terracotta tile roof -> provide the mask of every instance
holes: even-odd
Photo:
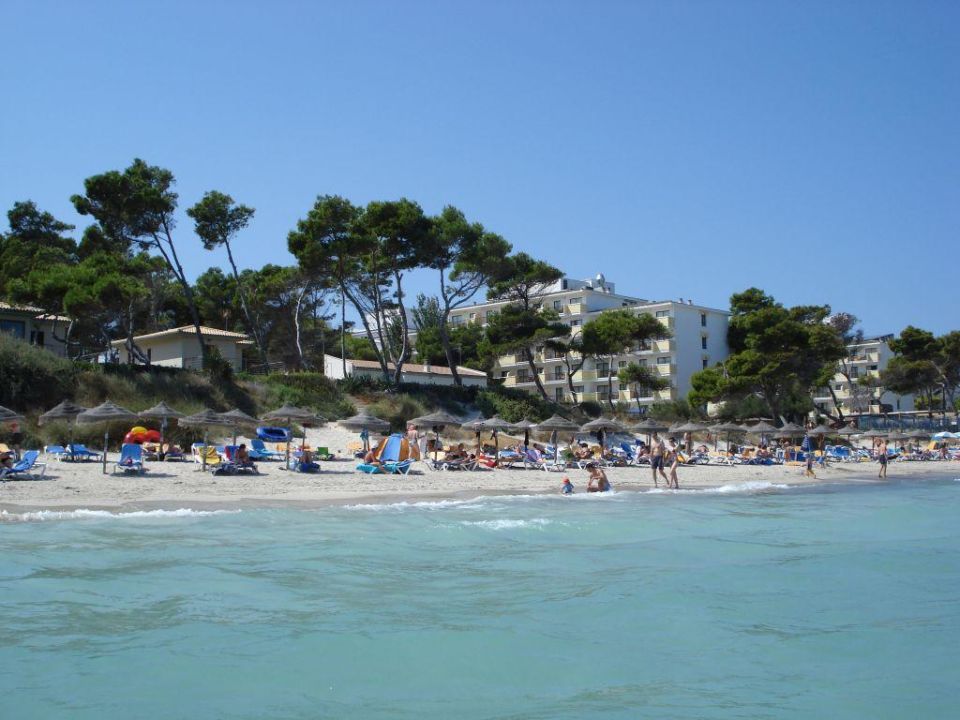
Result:
[[[52,314],[47,314],[42,308],[26,305],[19,305],[13,304],[0,300],[0,311],[4,310],[21,313],[34,315],[34,319],[44,321],[49,321],[70,322],[70,318],[64,316]]]
[[[428,366],[420,364],[405,363],[402,367],[402,372],[413,374],[423,374],[452,375],[450,368],[445,366],[432,365]],[[368,361],[364,360],[348,359],[348,363],[352,364],[354,367],[379,370],[381,365],[376,361]],[[457,370],[460,375],[478,377],[486,377],[486,373],[461,366],[457,366]],[[395,364],[388,362],[388,367],[391,371],[395,369]]]
[[[136,342],[164,337],[170,337],[176,335],[184,335],[191,336],[195,335],[195,329],[193,325],[189,325],[148,334],[136,336],[132,339]],[[218,337],[231,338],[235,339],[239,342],[245,344],[250,341],[246,334],[212,328],[205,326],[201,326],[201,332],[204,337]],[[123,345],[124,340],[114,340],[110,345]]]

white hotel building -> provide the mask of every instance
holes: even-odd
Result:
[[[541,306],[557,311],[562,321],[570,325],[575,335],[586,321],[594,319],[604,310],[625,308],[654,316],[672,332],[672,338],[652,341],[628,354],[620,355],[611,362],[588,359],[583,368],[573,375],[573,384],[579,401],[607,402],[608,376],[613,376],[612,401],[627,403],[629,411],[638,412],[637,400],[630,387],[621,385],[616,377],[619,370],[632,362],[649,366],[670,382],[670,388],[638,398],[645,407],[657,402],[683,398],[690,388],[690,379],[693,374],[726,358],[729,353],[726,340],[729,312],[696,305],[691,301],[649,301],[615,292],[615,286],[599,275],[590,281],[564,278],[545,288],[540,297]],[[550,396],[559,401],[571,401],[564,361],[550,351],[538,346],[534,351],[534,359],[542,383]],[[521,388],[535,394],[537,390],[526,358],[521,354],[499,357],[492,378],[501,380],[505,386]],[[450,321],[453,326],[475,322],[485,324],[488,316],[508,303],[504,301],[489,301],[459,308],[451,314]]]
[[[894,354],[889,345],[894,335],[885,335],[871,338],[866,338],[847,346],[848,355],[838,363],[838,370],[831,382],[831,388],[821,388],[815,393],[814,402],[822,412],[835,413],[838,405],[845,415],[891,412],[911,412],[915,407],[913,395],[897,395],[880,385],[866,389],[853,385],[865,378],[871,378],[876,382]]]

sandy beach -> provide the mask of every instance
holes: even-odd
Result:
[[[341,459],[321,463],[322,471],[313,475],[286,471],[279,462],[258,462],[260,474],[220,475],[202,471],[192,462],[148,462],[146,474],[103,474],[100,462],[64,463],[48,457],[44,479],[36,481],[13,481],[0,484],[0,509],[13,513],[44,509],[103,509],[114,510],[257,507],[413,501],[499,494],[559,493],[561,477],[568,475],[579,493],[585,490],[588,472],[572,468],[563,473],[518,469],[501,469],[469,472],[432,470],[418,462],[408,475],[367,475],[355,470],[356,463],[346,450],[349,443],[357,441],[357,434],[335,427],[325,427],[307,433],[311,447],[327,447]],[[877,483],[875,463],[833,464],[817,471],[817,478],[805,478],[799,466],[680,466],[680,489],[735,488],[742,484],[807,485],[822,483]],[[626,467],[607,469],[615,491],[646,491],[654,488],[648,467]],[[890,464],[890,480],[960,472],[956,463],[933,462]]]

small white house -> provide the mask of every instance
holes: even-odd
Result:
[[[0,300],[0,331],[37,347],[41,347],[61,357],[67,357],[67,347],[63,340],[70,322],[69,318],[57,315],[45,314],[42,309],[24,305],[14,305]]]
[[[163,331],[133,337],[134,343],[146,354],[151,364],[160,366],[191,369],[202,369],[202,353],[193,324]],[[201,331],[206,345],[217,349],[223,359],[230,363],[234,370],[244,370],[244,350],[254,344],[245,334],[201,326]],[[120,363],[128,363],[129,359],[124,340],[115,340],[110,344],[118,351]]]
[[[346,376],[382,379],[382,371],[378,362],[372,361],[349,359],[345,360],[346,372],[344,374],[344,362],[341,358],[329,355],[324,355],[324,372],[326,376],[335,379],[342,379]],[[454,385],[453,376],[449,367],[427,364],[419,364],[405,363],[402,367],[401,382],[408,383]],[[457,371],[464,386],[478,386],[485,387],[487,383],[486,373],[457,365]],[[394,371],[395,365],[389,364],[390,370]]]

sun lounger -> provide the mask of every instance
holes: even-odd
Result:
[[[255,474],[259,474],[255,465],[251,462],[248,464],[243,464],[237,460],[237,456],[238,446],[229,445],[224,447],[223,457],[227,464],[231,465],[233,470],[237,472],[249,472]]]
[[[285,457],[285,453],[271,450],[269,450],[261,439],[254,438],[251,441],[250,455],[252,459],[259,460],[281,460]]]
[[[361,463],[356,466],[356,469],[366,474],[377,474],[385,472],[381,465],[365,463]]]
[[[57,459],[58,460],[63,460],[65,456],[69,456],[68,450],[63,445],[50,445],[44,447],[44,453]]]
[[[0,470],[0,478],[4,481],[9,480],[27,479],[31,480],[40,479],[44,476],[46,468],[46,463],[40,463],[36,461],[40,454],[38,450],[30,450],[25,452],[21,460],[12,467]],[[35,472],[36,467],[40,469],[39,474]]]
[[[143,451],[141,445],[129,443],[122,445],[120,456],[114,467],[114,472],[121,470],[126,473],[135,472],[142,475],[144,471],[143,460]]]
[[[99,461],[102,457],[100,453],[95,452],[88,449],[82,444],[73,444],[68,446],[68,455],[73,460],[81,460],[85,461],[90,460],[95,460]]]
[[[318,447],[313,455],[319,460],[328,461],[333,460],[335,456],[331,453],[327,447]]]

